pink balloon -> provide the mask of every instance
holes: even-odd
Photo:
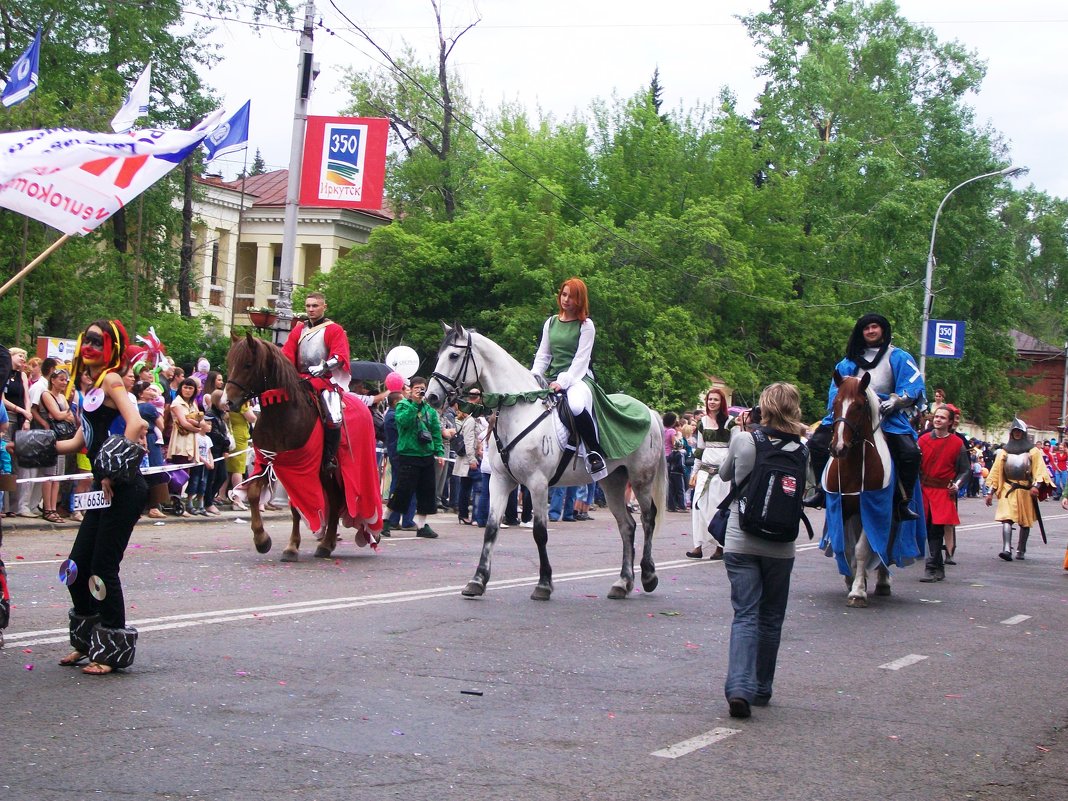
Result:
[[[386,376],[385,381],[386,389],[392,392],[401,391],[405,384],[405,380],[403,376],[396,372],[392,372]]]

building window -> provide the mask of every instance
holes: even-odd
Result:
[[[212,250],[210,272],[210,284],[213,286],[217,286],[219,282],[218,280],[219,268],[219,256],[220,248],[218,240],[215,240],[212,244]]]

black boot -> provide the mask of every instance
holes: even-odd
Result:
[[[331,428],[325,425],[323,426],[323,445],[322,466],[328,471],[336,469],[337,465],[336,457],[339,449],[341,434],[340,428]]]
[[[897,512],[899,521],[909,521],[919,519],[919,514],[911,509],[910,505],[919,473],[921,456],[916,442],[910,434],[886,434],[885,438],[892,457],[903,497],[897,504]]]
[[[608,473],[600,444],[597,436],[595,424],[589,412],[584,411],[580,414],[574,416],[575,426],[577,431],[587,450],[586,464],[593,481],[598,481],[606,477]]]
[[[804,507],[820,509],[826,505],[826,496],[822,484],[822,476],[830,456],[829,447],[832,431],[831,425],[820,425],[807,442],[815,481],[813,494],[802,502]]]

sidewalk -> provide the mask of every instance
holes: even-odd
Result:
[[[213,521],[242,519],[247,521],[251,519],[251,511],[234,511],[228,506],[220,505],[220,515],[193,515],[187,514],[180,516],[168,514],[163,518],[152,518],[142,514],[134,528],[173,523],[207,523]],[[3,517],[2,524],[4,532],[63,531],[77,532],[79,523],[67,519],[61,524],[51,523],[38,516],[33,518],[13,516]],[[271,519],[279,517],[290,519],[290,508],[287,502],[276,511],[262,511],[263,519]]]

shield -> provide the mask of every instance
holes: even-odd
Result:
[[[350,375],[352,380],[375,381],[383,381],[392,371],[388,365],[379,362],[354,360],[350,362]]]

